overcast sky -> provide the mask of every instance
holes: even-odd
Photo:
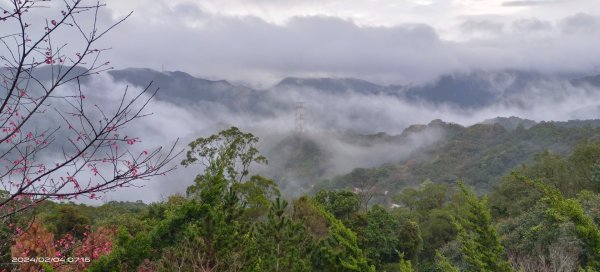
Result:
[[[357,77],[390,83],[422,82],[433,79],[440,74],[473,69],[500,69],[511,68],[550,72],[594,72],[600,62],[600,54],[596,47],[600,41],[600,1],[594,0],[320,0],[169,0],[107,0],[106,18],[116,19],[133,10],[133,16],[123,25],[113,31],[104,41],[114,48],[110,57],[118,68],[133,66],[185,71],[198,76],[263,83],[273,82],[285,76],[320,76]]]
[[[596,49],[600,43],[600,1],[596,0],[126,0],[105,0],[107,5],[99,14],[101,24],[107,26],[133,11],[133,15],[101,40],[102,46],[114,48],[105,59],[112,61],[116,68],[143,67],[171,71],[180,70],[202,77],[245,82],[267,86],[287,76],[309,77],[314,76],[355,77],[385,83],[407,84],[428,82],[443,74],[480,69],[517,69],[552,73],[559,72],[600,73],[600,51]],[[49,5],[55,5],[56,10],[36,9],[33,13],[42,20],[58,15],[63,1],[51,1]],[[77,31],[71,31],[62,38],[71,44],[76,42]],[[45,23],[40,21],[32,27],[41,30]],[[79,21],[93,21],[88,16]]]

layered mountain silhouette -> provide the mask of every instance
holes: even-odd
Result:
[[[204,101],[220,103],[235,111],[243,111],[268,112],[268,109],[289,106],[269,98],[275,93],[279,94],[291,91],[306,90],[331,95],[357,94],[362,95],[383,95],[420,103],[443,104],[461,108],[481,108],[497,103],[519,103],[519,98],[530,89],[543,83],[560,84],[577,88],[600,88],[600,75],[546,75],[537,73],[512,70],[493,72],[476,71],[442,76],[435,81],[419,85],[406,86],[396,85],[383,85],[356,78],[285,78],[273,86],[264,90],[260,90],[222,80],[209,80],[196,77],[184,72],[160,72],[150,69],[131,68],[122,70],[114,70],[108,72],[115,80],[142,87],[152,82],[162,90],[158,95],[158,99],[184,105],[196,104]],[[549,90],[547,95],[568,95]]]
[[[480,108],[501,102],[514,103],[515,97],[519,96],[543,82],[580,88],[600,89],[600,75],[584,75],[580,74],[560,75],[550,75],[516,70],[490,71],[477,71],[444,75],[434,81],[417,85],[383,85],[356,78],[303,78],[291,77],[285,78],[273,86],[263,91],[239,84],[233,84],[225,80],[210,80],[196,77],[182,71],[162,72],[145,68],[128,68],[120,70],[112,70],[107,73],[116,80],[140,87],[147,87],[152,81],[153,87],[159,87],[162,91],[158,93],[158,99],[184,105],[199,103],[203,101],[219,102],[233,110],[264,110],[265,105],[261,105],[261,101],[274,102],[264,98],[275,92],[281,93],[291,90],[310,90],[332,95],[350,94],[373,95],[387,95],[411,101],[416,101],[434,104],[446,104],[463,108]],[[40,79],[49,79],[51,75],[57,73],[58,67],[43,66],[32,73]],[[84,69],[76,66],[69,76],[81,73]],[[7,69],[1,69],[1,73],[8,73]],[[557,95],[549,91],[546,95]],[[62,68],[63,73],[67,70]]]

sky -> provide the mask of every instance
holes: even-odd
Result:
[[[105,0],[106,7],[99,12],[100,27],[107,27],[132,12],[131,16],[97,43],[101,48],[113,48],[103,56],[117,69],[139,67],[170,71],[183,71],[199,77],[214,79],[224,79],[257,87],[269,87],[285,77],[354,77],[387,84],[419,84],[433,81],[441,75],[481,70],[515,69],[547,73],[600,73],[600,53],[596,45],[600,43],[600,1],[594,0],[301,0]],[[32,14],[43,21],[32,26],[40,29],[44,19],[51,19],[62,7],[62,1],[51,1],[47,4],[55,9],[35,9]],[[72,44],[80,40],[77,31],[69,31],[59,38]],[[79,22],[88,23],[93,19],[81,16]],[[82,0],[86,3],[96,3],[91,0]]]
[[[243,82],[260,86],[268,86],[286,76],[314,76],[357,77],[383,83],[405,84],[431,81],[442,74],[482,69],[520,69],[553,73],[570,72],[594,72],[600,63],[600,54],[596,47],[600,40],[600,1],[592,0],[308,0],[301,1],[285,0],[132,0],[126,1],[108,0],[105,18],[107,22],[118,19],[133,10],[133,15],[103,40],[113,48],[110,57],[117,68],[134,67],[185,71],[197,76]]]

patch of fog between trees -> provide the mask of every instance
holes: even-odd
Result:
[[[263,153],[284,137],[293,133],[295,124],[294,104],[301,100],[306,108],[306,134],[331,154],[331,162],[324,176],[331,176],[347,172],[356,167],[367,167],[400,160],[419,148],[443,139],[443,133],[432,131],[412,135],[407,142],[385,142],[374,144],[364,144],[345,140],[340,136],[348,132],[358,134],[371,134],[382,131],[394,135],[399,134],[411,124],[426,124],[435,119],[467,125],[500,116],[516,116],[540,121],[549,120],[591,119],[599,116],[598,104],[600,93],[591,86],[575,87],[566,83],[547,81],[531,86],[524,92],[482,109],[462,109],[447,105],[434,105],[424,102],[410,102],[386,95],[372,95],[349,92],[341,95],[329,94],[309,89],[299,89],[269,94],[269,100],[289,105],[287,110],[278,109],[270,116],[248,112],[235,112],[221,105],[200,100],[192,106],[185,107],[154,99],[147,110],[153,114],[130,125],[128,134],[142,138],[142,143],[131,147],[136,152],[149,147],[168,146],[179,138],[181,148],[196,137],[204,137],[231,126],[236,126],[245,131],[254,133],[261,138],[260,146]],[[167,175],[147,181],[136,182],[143,188],[128,188],[108,193],[105,200],[142,200],[149,202],[161,200],[172,194],[185,192],[185,188],[191,184],[195,176],[203,170],[198,167],[179,168]],[[114,82],[107,74],[93,77],[84,87],[94,93],[99,105],[113,105],[126,87],[124,83]],[[271,161],[271,167],[277,166],[277,162]],[[261,167],[256,170],[270,172]],[[130,86],[130,91],[137,89]]]
[[[274,178],[278,181],[284,194],[291,196],[298,196],[311,190],[313,185],[319,181],[350,172],[354,169],[361,167],[365,168],[378,166],[387,163],[398,162],[409,157],[412,153],[424,147],[430,146],[443,138],[445,132],[435,126],[419,132],[410,133],[405,137],[390,136],[382,134],[372,135],[361,135],[338,133],[322,130],[314,130],[301,133],[287,132],[282,132],[275,134],[263,131],[258,133],[262,140],[259,148],[266,151],[266,156],[271,159],[268,165],[257,167],[258,173]],[[319,154],[315,158],[310,156],[297,158],[298,151],[293,149],[298,147],[292,147],[294,141],[304,143],[319,150]],[[295,159],[300,160],[296,166],[303,169],[290,169],[289,161]],[[288,143],[291,149],[273,148],[277,143]],[[317,161],[319,165],[313,167],[311,159]],[[302,173],[307,167],[310,174]],[[309,166],[302,166],[305,162]],[[307,152],[312,153],[313,149]]]

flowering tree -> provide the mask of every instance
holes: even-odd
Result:
[[[82,0],[1,0],[0,6],[0,223],[48,199],[98,198],[100,193],[132,185],[132,181],[146,179],[173,170],[168,165],[175,155],[174,148],[146,150],[136,147],[142,140],[136,136],[126,134],[128,125],[147,114],[144,110],[158,89],[148,87],[134,94],[126,89],[121,93],[117,102],[109,105],[99,103],[99,90],[87,90],[85,81],[89,76],[110,69],[109,62],[101,61],[101,55],[109,48],[99,48],[97,44],[100,39],[129,16],[101,27],[99,13],[105,5],[100,3],[87,4]],[[74,34],[76,38],[65,38]]]
[[[11,254],[13,258],[20,258],[43,257],[48,260],[42,261],[53,267],[55,271],[83,271],[89,267],[92,262],[98,259],[102,256],[109,254],[112,249],[112,240],[116,231],[100,227],[91,232],[88,226],[83,234],[83,238],[79,239],[69,233],[65,234],[62,238],[58,239],[38,222],[34,221],[29,228],[25,231],[19,229],[20,234],[11,248]],[[12,267],[21,271],[40,271],[40,263],[32,262],[21,262],[17,265]]]

